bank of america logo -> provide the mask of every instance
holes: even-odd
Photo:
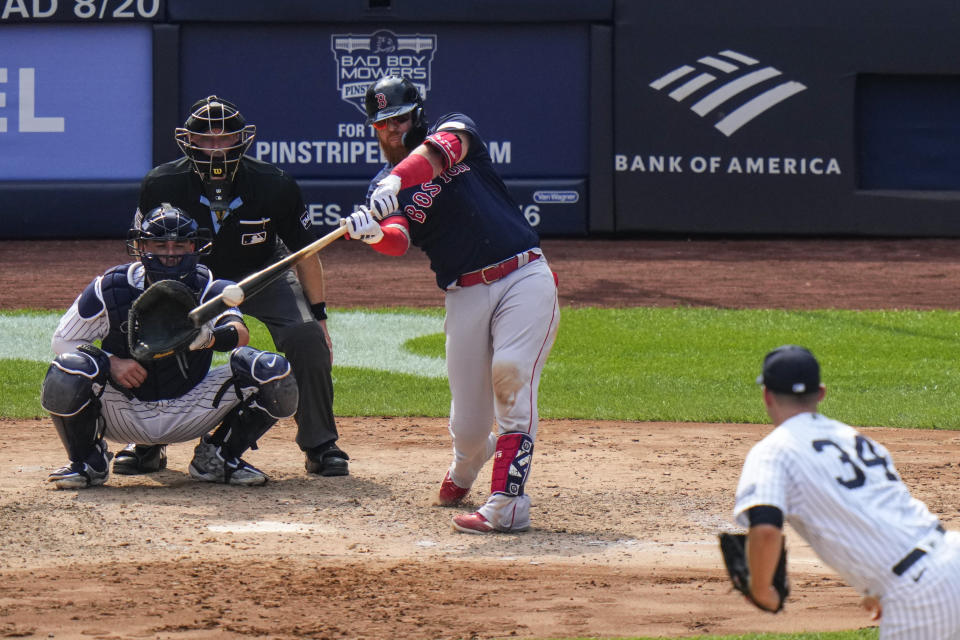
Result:
[[[780,82],[782,72],[769,66],[754,69],[760,62],[748,56],[731,50],[724,50],[715,55],[707,55],[698,60],[699,67],[684,64],[650,83],[650,87],[658,91],[669,91],[668,96],[678,102],[697,100],[690,105],[690,110],[702,117],[713,112],[722,106],[726,107],[725,115],[713,126],[728,137],[755,118],[792,96],[806,89],[805,85],[795,81]],[[744,101],[742,94],[755,87],[762,92]],[[713,89],[704,95],[702,90]]]

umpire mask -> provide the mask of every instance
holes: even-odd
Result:
[[[256,133],[256,127],[247,123],[235,105],[224,99],[212,95],[195,102],[183,126],[175,129],[175,138],[184,155],[189,159],[202,181],[211,210],[219,216],[229,209],[232,197],[232,187],[241,159],[252,143]]]

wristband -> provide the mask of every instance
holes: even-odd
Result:
[[[326,311],[326,302],[319,302],[310,305],[311,310],[313,314],[318,321],[322,321],[328,318]]]
[[[237,328],[232,324],[228,324],[213,328],[213,343],[210,348],[217,351],[230,351],[237,347],[239,343],[239,336]]]
[[[445,169],[448,169],[459,161],[462,150],[462,144],[458,136],[452,133],[445,131],[440,131],[429,136],[425,139],[424,144],[438,151],[441,155],[443,159]]]

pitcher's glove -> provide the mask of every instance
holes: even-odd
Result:
[[[172,280],[162,280],[151,285],[132,305],[128,317],[128,344],[131,357],[143,364],[187,351],[192,343],[202,330],[194,326],[188,316],[189,312],[197,306],[197,299],[192,290],[181,282]]]
[[[761,610],[776,613],[782,610],[786,598],[789,594],[789,586],[787,582],[786,561],[786,548],[782,545],[780,557],[773,579],[773,586],[781,598],[777,609],[770,609],[757,602],[753,597],[750,591],[750,578],[745,549],[746,543],[746,534],[732,534],[724,532],[719,534],[720,548],[726,568],[734,588],[745,596],[752,603]]]

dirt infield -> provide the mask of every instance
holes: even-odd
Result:
[[[452,511],[432,504],[450,453],[444,420],[374,417],[339,420],[343,445],[352,455],[351,477],[325,478],[305,475],[291,421],[282,421],[247,458],[272,477],[268,486],[249,490],[195,483],[186,475],[192,444],[170,446],[170,469],[148,477],[113,477],[105,487],[79,492],[49,490],[43,479],[64,461],[62,447],[47,420],[0,421],[0,523],[4,532],[0,570],[0,636],[75,638],[426,638],[689,636],[756,631],[831,630],[870,625],[854,594],[788,530],[794,592],[783,615],[760,614],[729,592],[713,538],[729,521],[735,483],[745,453],[769,428],[761,425],[678,424],[549,420],[542,423],[529,491],[534,502],[532,531],[519,535],[468,536],[450,531]],[[560,277],[562,306],[706,305],[727,308],[954,308],[960,286],[960,243],[951,240],[875,241],[650,240],[624,241],[547,240],[542,246]],[[126,259],[121,240],[74,242],[0,242],[0,308],[64,309],[93,274]],[[419,252],[397,260],[378,256],[358,243],[342,241],[323,251],[331,307],[441,305],[443,298]],[[885,429],[867,431],[889,446],[907,483],[953,528],[960,526],[960,433]],[[481,483],[469,498],[480,501],[486,492]]]

